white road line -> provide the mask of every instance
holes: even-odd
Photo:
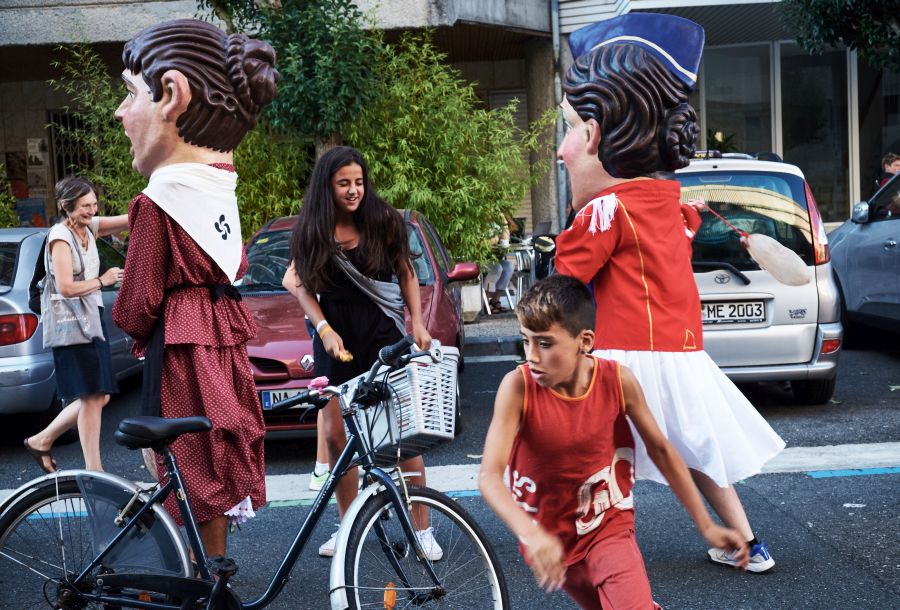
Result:
[[[493,355],[489,356],[465,356],[465,363],[484,363],[507,362],[512,362],[521,361],[521,357],[517,355]]]
[[[764,467],[763,473],[790,473],[835,470],[900,467],[900,441],[889,443],[853,444],[788,448]],[[477,490],[478,462],[474,460],[468,464],[428,467],[427,473],[428,485],[444,492],[455,492]],[[287,475],[270,475],[266,477],[267,498],[270,502],[281,501],[311,500],[318,494],[308,489],[309,474],[291,474]],[[13,489],[0,490],[0,500],[9,495]]]

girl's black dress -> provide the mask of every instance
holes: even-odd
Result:
[[[317,333],[313,334],[314,375],[328,377],[330,384],[339,385],[356,376],[368,372],[382,347],[398,342],[403,335],[392,320],[373,302],[332,262],[329,266],[328,274],[329,284],[319,295],[319,303],[325,318],[334,331],[342,338],[345,349],[353,355],[353,360],[345,363],[333,358],[325,351],[323,343]],[[357,269],[362,270],[359,248],[343,250],[347,258]],[[373,280],[398,282],[391,270],[382,270],[375,274]]]

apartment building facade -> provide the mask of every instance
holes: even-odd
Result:
[[[476,91],[488,107],[500,106],[515,97],[520,101],[517,119],[522,126],[559,102],[559,75],[572,64],[565,37],[580,26],[632,11],[666,12],[689,18],[705,26],[707,41],[697,91],[692,100],[701,117],[703,147],[740,151],[772,151],[802,168],[809,180],[827,221],[846,219],[853,203],[871,193],[880,158],[886,151],[900,152],[900,74],[872,69],[846,49],[835,49],[819,55],[808,55],[795,43],[789,27],[783,22],[778,0],[358,0],[360,4],[391,37],[410,29],[433,28],[435,41],[468,81],[476,82]],[[45,217],[53,213],[52,185],[72,162],[88,161],[54,124],[71,120],[65,96],[46,83],[57,75],[50,64],[60,57],[57,45],[89,41],[109,65],[111,76],[119,70],[122,43],[146,25],[167,19],[196,16],[195,0],[1,0],[0,5],[0,157],[26,210],[43,207]],[[542,174],[517,214],[526,218],[529,226],[546,219],[558,228],[567,199],[564,177],[544,164]],[[553,154],[552,145],[557,133],[549,133],[545,157]]]

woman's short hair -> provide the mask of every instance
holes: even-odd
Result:
[[[276,53],[268,43],[239,34],[227,35],[213,24],[193,19],[179,19],[145,28],[124,46],[123,55],[124,66],[134,74],[141,74],[149,86],[153,102],[158,102],[163,94],[162,76],[169,70],[176,70],[185,75],[193,95],[188,107],[177,120],[179,135],[188,143],[225,152],[233,150],[254,126],[263,107],[273,100],[276,94],[279,75],[274,66]]]
[[[55,187],[55,196],[59,210],[60,210],[65,218],[74,210],[74,205],[77,200],[90,193],[96,194],[96,187],[92,182],[83,176],[74,175],[65,177],[58,181]]]
[[[669,172],[687,166],[695,150],[699,130],[696,113],[688,102],[689,90],[659,59],[638,45],[612,42],[578,58],[566,74],[563,86],[567,100],[582,120],[595,119],[600,126],[601,134],[598,156],[606,171],[614,177],[627,178],[652,175],[657,172]]]

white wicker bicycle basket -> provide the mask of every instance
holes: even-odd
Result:
[[[435,364],[429,357],[416,358],[403,368],[384,375],[385,367],[376,377],[376,381],[386,381],[393,389],[392,399],[377,406],[357,410],[356,420],[365,442],[374,449],[377,462],[382,463],[392,463],[422,454],[437,445],[454,438],[457,397],[457,367],[459,352],[456,348],[440,346],[443,359]],[[348,387],[355,388],[355,382],[362,376],[348,382]]]

